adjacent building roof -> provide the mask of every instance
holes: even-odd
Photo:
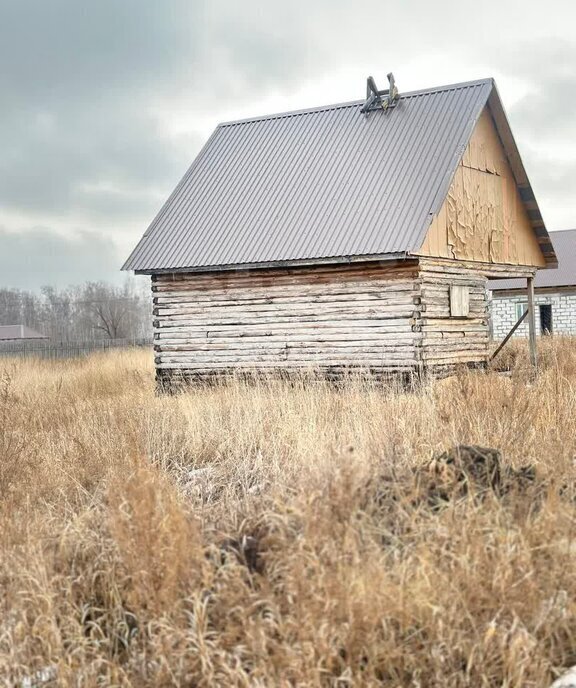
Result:
[[[15,325],[4,325],[0,326],[0,341],[31,339],[47,339],[46,336],[22,324]]]
[[[534,283],[535,288],[576,287],[576,229],[551,232],[550,236],[558,259],[558,268],[537,271]],[[489,280],[489,287],[494,291],[505,291],[517,289],[525,289],[526,285],[525,280],[515,279],[507,279],[503,280]]]
[[[556,260],[492,78],[402,94],[395,108],[361,114],[362,101],[353,102],[220,124],[131,254],[123,268],[143,273],[205,270],[243,267],[394,258],[419,250],[433,217],[440,210],[459,162],[483,108],[489,105],[533,226],[549,264]]]

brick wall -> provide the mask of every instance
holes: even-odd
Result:
[[[540,314],[539,304],[545,304],[552,305],[552,329],[554,334],[569,334],[576,335],[576,293],[563,293],[558,293],[535,294],[536,310],[536,330],[539,335],[541,331]],[[527,295],[511,296],[499,296],[492,293],[491,306],[491,325],[493,338],[497,340],[505,337],[518,318],[517,305],[521,303],[526,304],[527,300]],[[514,336],[528,336],[528,320],[526,319],[517,330]]]

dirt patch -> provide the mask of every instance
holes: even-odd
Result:
[[[420,499],[424,499],[432,508],[437,508],[451,501],[464,498],[470,494],[480,499],[489,493],[501,498],[512,493],[525,493],[537,486],[537,474],[534,466],[528,465],[515,469],[510,466],[503,465],[502,456],[500,450],[473,445],[458,445],[441,453],[435,454],[429,464],[416,470],[416,477]]]

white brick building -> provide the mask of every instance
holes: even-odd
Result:
[[[550,234],[559,263],[556,269],[539,270],[535,280],[535,304],[536,330],[538,334],[567,334],[576,335],[576,230],[550,232]],[[497,340],[503,339],[527,308],[527,297],[525,287],[525,280],[498,280],[488,282],[492,292],[491,307],[491,323],[493,338]],[[528,320],[526,318],[513,336],[528,336]]]

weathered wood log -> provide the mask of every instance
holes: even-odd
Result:
[[[384,346],[400,342],[413,342],[415,338],[414,334],[410,329],[403,332],[388,332],[379,334],[362,330],[353,336],[348,332],[332,334],[306,333],[285,333],[273,335],[267,334],[254,335],[248,332],[234,336],[226,336],[216,335],[191,337],[185,335],[179,338],[167,336],[159,336],[154,340],[157,345],[162,347],[171,346],[191,347],[215,345],[221,344],[231,346],[241,345],[245,347],[252,343],[259,346],[290,345],[300,345],[301,343],[313,345],[327,343],[331,343],[351,346],[368,342],[376,346],[380,345]],[[465,336],[464,333],[457,333],[457,336]],[[482,333],[473,333],[480,337]]]
[[[404,350],[414,344],[414,337],[405,337],[386,343],[374,341],[370,342],[330,341],[295,341],[285,342],[277,341],[243,342],[242,351],[238,350],[238,342],[232,341],[213,341],[209,343],[202,343],[200,339],[192,343],[169,344],[160,342],[154,346],[155,350],[161,352],[197,352],[204,351],[216,354],[223,351],[230,352],[235,352],[239,355],[246,353],[272,352],[303,351],[326,353],[341,351],[355,351],[358,355],[367,352],[378,354],[393,351]],[[454,346],[453,342],[445,342],[451,346]]]
[[[464,320],[459,318],[457,319],[448,317],[442,318],[428,318],[427,315],[421,319],[422,326],[425,328],[436,329],[461,329],[464,322],[467,326],[480,325],[487,325],[487,321],[485,318],[481,317],[476,318],[470,317]]]
[[[459,339],[486,340],[486,333],[482,331],[459,330],[461,331],[456,331],[444,332],[440,331],[434,332],[427,331],[423,333],[423,337],[427,342],[440,340],[447,341],[451,341],[453,346],[464,345],[462,342],[458,343],[454,342],[454,340]]]
[[[487,362],[487,352],[484,356],[481,351],[473,351],[471,352],[439,352],[435,353],[427,352],[423,352],[422,359],[425,365],[447,363],[470,362]]]
[[[282,304],[268,303],[260,305],[240,305],[233,303],[226,305],[215,305],[200,307],[194,305],[165,308],[154,307],[153,311],[154,315],[175,319],[183,317],[200,316],[205,315],[208,307],[211,316],[219,316],[242,315],[249,316],[284,314],[304,315],[309,314],[314,315],[319,312],[324,313],[359,315],[364,312],[371,313],[385,312],[389,314],[400,314],[411,313],[416,308],[411,300],[404,303],[400,300],[381,303],[377,300],[373,301],[359,301],[349,300],[349,301],[317,305],[313,304]]]
[[[246,286],[248,288],[297,284],[313,284],[332,283],[336,281],[346,282],[363,281],[370,279],[378,279],[384,282],[411,279],[417,278],[417,269],[413,266],[406,265],[396,266],[380,264],[374,267],[365,265],[304,268],[287,271],[277,269],[265,271],[258,270],[248,271],[228,271],[217,274],[210,273],[178,274],[153,275],[153,286],[171,285],[174,289],[183,284],[194,285],[194,289],[217,288],[223,288],[229,285],[239,288]]]
[[[365,345],[355,342],[318,342],[309,344],[305,342],[296,342],[293,344],[273,343],[263,346],[256,344],[248,344],[244,347],[238,348],[233,346],[216,344],[191,348],[180,347],[180,348],[165,347],[161,345],[156,345],[159,352],[174,352],[178,355],[182,355],[203,353],[217,355],[229,354],[241,356],[255,353],[264,354],[269,351],[273,353],[284,353],[288,351],[296,355],[300,353],[313,353],[319,355],[335,352],[348,353],[353,350],[359,354],[368,353],[378,355],[393,353],[407,354],[413,357],[413,348],[401,343],[395,346],[391,341],[387,346],[368,341]],[[407,339],[403,341],[413,341]]]
[[[436,345],[430,346],[424,343],[422,346],[422,354],[423,360],[433,357],[437,355],[441,357],[445,355],[452,355],[456,356],[473,354],[474,356],[479,352],[482,354],[486,354],[488,350],[487,346],[481,342],[474,344],[469,343],[464,347],[456,349],[454,343],[445,343],[441,345]]]
[[[374,367],[411,367],[416,369],[417,363],[416,359],[400,358],[364,358],[357,360],[355,364],[351,363],[349,359],[344,357],[327,356],[320,358],[289,358],[271,357],[249,358],[205,358],[187,359],[160,357],[155,358],[156,364],[168,365],[185,370],[195,367],[226,367],[231,366],[263,368],[270,367],[278,367],[282,366],[300,368],[337,365],[341,366]]]
[[[156,363],[157,372],[164,371],[171,377],[185,379],[200,376],[204,378],[215,376],[242,376],[246,375],[257,378],[262,374],[267,375],[285,377],[286,374],[313,378],[322,377],[331,379],[336,375],[358,374],[373,377],[386,374],[404,374],[413,375],[416,370],[415,366],[398,364],[386,365],[349,365],[335,364],[303,366],[299,364],[295,365],[275,363],[271,365],[261,364],[257,366],[252,366],[237,364],[232,365],[226,364],[222,365],[216,364],[208,366],[193,366],[182,369],[179,365]]]
[[[401,310],[391,313],[387,311],[375,313],[368,310],[358,313],[351,309],[345,309],[344,311],[328,314],[321,313],[317,314],[312,313],[296,315],[289,313],[276,316],[270,315],[257,317],[257,324],[268,324],[281,323],[294,325],[298,323],[324,322],[341,323],[355,322],[359,320],[385,322],[400,319],[418,318],[421,311],[415,310],[411,311]],[[195,318],[182,317],[168,319],[164,318],[156,318],[156,328],[195,326],[201,328],[209,328],[226,325],[245,325],[249,320],[241,314],[217,317],[212,316],[209,310],[204,314]]]
[[[375,320],[371,321],[319,322],[300,323],[295,326],[288,326],[284,323],[273,324],[262,324],[254,322],[245,323],[241,326],[233,325],[226,325],[207,328],[172,327],[156,328],[154,334],[156,339],[168,340],[217,338],[274,337],[284,338],[292,336],[305,338],[332,337],[341,337],[351,340],[356,340],[367,336],[374,339],[392,337],[412,332],[415,320],[411,319],[394,319],[381,321]]]
[[[440,318],[444,318],[448,317],[450,308],[438,306],[433,306],[427,307],[424,312],[427,319],[436,317]],[[470,304],[470,317],[487,317],[487,306],[477,306],[473,304]],[[462,322],[465,318],[459,318]]]
[[[423,297],[434,296],[440,296],[449,297],[450,285],[455,283],[454,278],[447,278],[447,283],[437,283],[426,280],[421,287],[421,292]],[[468,286],[470,295],[477,295],[483,298],[485,297],[485,288],[483,284],[479,285],[476,285],[469,280],[466,280],[466,286]]]
[[[368,293],[376,293],[389,294],[409,292],[420,293],[420,283],[416,280],[395,283],[387,281],[372,280],[363,282],[340,282],[315,285],[282,285],[272,284],[264,288],[256,287],[245,287],[241,288],[232,286],[209,289],[195,289],[192,284],[172,291],[165,289],[160,289],[157,285],[153,289],[153,297],[159,299],[184,299],[193,298],[198,301],[236,298],[241,299],[264,298],[276,296],[293,297],[300,297],[331,295],[331,296]]]
[[[494,275],[507,276],[513,277],[528,276],[535,273],[535,269],[525,266],[508,265],[494,263],[488,264],[467,261],[439,258],[420,257],[420,271],[444,272],[450,274]]]
[[[166,300],[161,302],[157,299],[153,299],[153,307],[155,312],[160,313],[200,311],[209,308],[230,310],[234,308],[240,308],[248,312],[291,310],[297,311],[304,308],[317,311],[327,307],[337,307],[354,305],[379,308],[387,306],[412,306],[421,302],[421,296],[413,292],[406,292],[398,295],[362,294],[330,296],[323,298],[270,297],[258,299],[232,299],[209,301],[200,301],[192,297],[179,301]],[[475,295],[470,298],[481,302],[482,297]],[[446,298],[438,297],[435,301],[442,304]]]
[[[264,278],[279,279],[288,278],[314,279],[325,274],[334,275],[346,279],[355,274],[365,275],[372,273],[386,277],[397,272],[412,272],[417,273],[419,259],[412,260],[390,261],[352,262],[348,264],[318,264],[311,266],[282,267],[228,270],[205,272],[175,272],[157,273],[152,276],[152,282],[162,282],[166,280],[179,281],[192,280],[225,280],[230,278],[238,281],[244,278],[251,279]]]

